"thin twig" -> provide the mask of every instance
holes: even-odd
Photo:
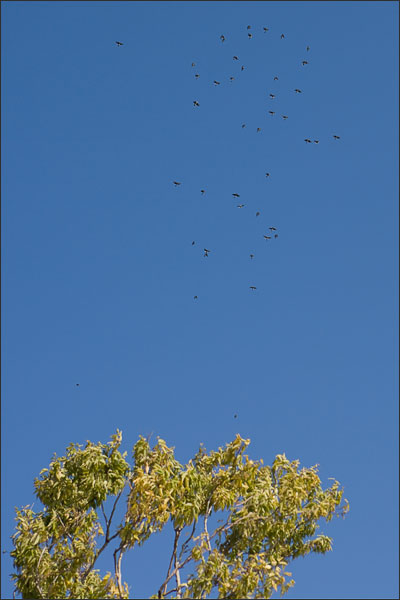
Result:
[[[179,555],[179,560],[181,560],[182,556],[186,550],[187,546],[193,537],[193,535],[194,535],[197,523],[198,522],[194,521],[192,530],[189,536],[186,541],[182,544],[181,551]]]
[[[101,506],[105,520],[107,525],[106,529],[105,540],[103,544],[96,554],[96,555],[92,562],[86,570],[81,581],[85,581],[90,572],[93,568],[97,560],[109,543],[119,535],[119,529],[113,536],[109,537],[109,533],[113,516],[116,508],[117,503],[121,496],[123,492],[124,488],[123,488],[116,498],[113,507],[109,520],[106,516],[103,507],[103,503]]]
[[[113,506],[108,523],[106,534],[106,540],[108,540],[109,531],[111,524],[112,519],[116,508],[117,503],[119,500],[123,492],[125,487],[124,485],[124,488],[121,490],[116,499]]]
[[[167,573],[167,577],[164,583],[160,586],[159,591],[163,595],[165,595],[168,581],[170,580],[170,573],[173,562],[176,567],[176,554],[177,546],[180,534],[181,534],[182,528],[176,528],[175,531],[174,545]],[[175,570],[174,573],[175,575]]]
[[[209,532],[208,531],[207,524],[208,518],[211,512],[210,502],[208,502],[207,508],[204,517],[204,530],[206,537],[207,542],[209,551],[210,553],[212,550],[210,540]]]
[[[179,537],[181,533],[182,529],[182,527],[175,530],[176,534],[175,536],[174,547],[174,563],[176,574],[177,597],[178,598],[182,597],[181,596],[180,589],[181,585],[180,576],[180,572],[179,561],[177,557],[177,549]]]
[[[162,593],[163,593],[161,588],[167,585],[170,580],[174,577],[176,573],[176,569],[174,569],[167,578],[164,583],[161,587],[160,589]],[[193,560],[193,558],[190,554],[182,563],[179,563],[179,569],[182,569],[189,561]]]
[[[123,553],[124,553],[127,546],[123,543],[121,543],[119,547],[115,550],[113,554],[114,558],[114,566],[115,574],[117,581],[118,589],[120,598],[122,598],[123,590],[122,591],[121,574],[121,564]],[[119,552],[118,563],[117,560],[117,553]]]

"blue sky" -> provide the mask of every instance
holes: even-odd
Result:
[[[334,541],[333,553],[294,562],[291,569],[297,583],[287,598],[398,598],[398,372],[398,169],[398,3],[389,2],[2,2],[2,398],[2,524],[3,548],[10,550],[15,507],[33,503],[33,478],[72,442],[107,441],[117,428],[123,430],[123,448],[129,451],[140,434],[159,436],[175,447],[178,460],[187,461],[202,443],[210,450],[228,442],[238,433],[251,439],[250,456],[270,464],[279,452],[307,467],[318,463],[324,486],[332,476],[342,483],[350,503],[350,516],[321,527]],[[135,599],[153,594],[168,567],[169,532],[127,557],[124,573]],[[3,598],[12,596],[10,556],[3,554]],[[270,226],[277,227],[278,239],[264,240]]]

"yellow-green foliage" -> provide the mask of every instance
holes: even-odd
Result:
[[[231,443],[207,454],[203,446],[185,466],[175,459],[173,450],[161,438],[153,448],[141,436],[133,449],[133,467],[129,465],[119,450],[123,434],[118,430],[108,444],[69,445],[66,457],[55,458],[35,482],[36,494],[45,509],[36,514],[28,506],[17,511],[13,556],[16,571],[13,575],[17,591],[25,598],[129,598],[128,584],[122,584],[121,563],[124,552],[145,542],[150,535],[171,523],[175,535],[166,579],[155,586],[154,598],[248,598],[269,598],[278,588],[282,595],[295,583],[286,567],[292,559],[311,553],[324,553],[332,549],[332,539],[316,533],[320,519],[328,521],[335,515],[344,515],[348,509],[347,500],[342,501],[343,492],[336,481],[326,490],[322,489],[316,466],[299,470],[299,461],[290,461],[283,455],[278,455],[271,466],[264,466],[262,461],[252,461],[244,453],[250,441],[237,436]],[[115,543],[113,572],[101,577],[95,566],[97,558],[111,542]],[[112,523],[116,505],[126,490],[126,512],[121,524]],[[218,526],[210,530],[210,517],[219,512],[223,517]],[[115,496],[112,510],[107,517],[104,508],[104,501]],[[190,563],[192,573],[188,575],[187,567]]]

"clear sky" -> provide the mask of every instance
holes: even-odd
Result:
[[[105,441],[119,428],[124,432],[123,449],[130,450],[140,434],[159,436],[175,447],[178,460],[187,461],[202,443],[210,450],[228,442],[238,433],[251,439],[249,455],[270,464],[279,452],[307,467],[318,463],[324,487],[331,476],[341,481],[350,504],[350,515],[320,528],[334,539],[334,552],[297,561],[291,567],[296,583],[287,598],[398,598],[398,375],[398,258],[398,3],[385,2],[2,2],[2,263],[3,427],[2,431],[3,549],[11,550],[15,507],[34,503],[33,478],[72,442]],[[134,551],[122,570],[135,598],[147,597],[156,590],[168,567],[169,533]],[[12,596],[11,559],[3,553],[3,599]],[[265,240],[274,226],[279,237]]]

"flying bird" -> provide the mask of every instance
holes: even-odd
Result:
[[[269,94],[270,98],[274,99],[276,96],[273,94]]]
[[[270,177],[270,173],[268,171],[266,174],[266,177]]]
[[[237,205],[238,208],[242,208],[246,205],[242,204]]]
[[[285,37],[284,34],[281,34],[280,38],[283,39]]]
[[[216,85],[220,85],[220,82],[219,82],[215,80],[212,82]]]
[[[241,196],[239,194],[235,193],[233,193],[232,196],[236,198],[239,198]]]
[[[303,59],[302,64],[303,66],[308,64],[308,61],[304,60]]]
[[[274,76],[273,80],[276,81],[278,80],[278,77],[276,76]]]
[[[309,51],[310,47],[311,46],[307,46],[307,49],[306,47],[307,53]]]
[[[201,191],[200,189],[201,194],[204,195],[205,191],[203,188]]]
[[[234,416],[235,420],[236,419],[238,415],[236,413]]]
[[[196,295],[195,294],[194,299],[198,299],[198,296]]]
[[[267,27],[263,27],[264,32],[267,32],[269,29]]]
[[[271,236],[268,236],[264,235],[263,237],[268,240],[271,239]]]
[[[242,128],[245,128],[246,126],[246,124],[242,124]]]
[[[195,241],[192,241],[192,246],[196,245],[195,244]]]
[[[250,254],[250,258],[253,259],[254,258],[254,254]]]
[[[192,67],[196,66],[196,65],[193,61],[191,64]]]
[[[288,116],[284,115],[282,115],[282,117],[284,120],[288,119]]]
[[[254,290],[258,289],[254,286],[249,286],[250,289]]]
[[[319,143],[319,140],[314,140],[314,143],[317,144]]]
[[[221,35],[220,38],[223,43],[225,40],[225,36],[223,35]]]
[[[261,214],[259,213],[261,212],[257,211],[255,216],[257,217]]]
[[[252,38],[252,34],[250,33],[248,33],[248,38],[251,39]]]
[[[276,113],[273,111],[269,111],[270,114],[273,115]]]
[[[307,143],[311,143],[311,140],[307,138],[306,138],[303,140]]]
[[[338,140],[339,138],[340,140],[340,136],[334,135],[333,134],[333,138]]]
[[[237,56],[233,56],[233,60],[239,60]]]
[[[232,75],[229,79],[231,80],[229,81],[233,81],[234,79],[234,78]]]
[[[303,92],[299,89],[298,89],[293,90],[297,93],[301,93]]]
[[[197,100],[193,101],[194,106],[200,107],[199,106],[201,105],[196,101]]]
[[[205,252],[204,256],[207,257],[208,257],[208,255],[210,251],[210,250],[204,248],[204,252]]]
[[[173,183],[176,187],[177,186],[181,185],[181,182],[173,181]]]
[[[275,233],[274,238],[278,238],[278,234],[276,234]]]
[[[272,231],[276,231],[276,227],[271,226],[270,228],[269,226],[269,230]]]
[[[117,46],[121,46],[124,45],[124,44],[118,41],[115,42]]]
[[[249,24],[247,27],[247,30],[251,29],[251,27]]]
[[[241,69],[241,71],[244,71],[245,68],[242,64]]]
[[[76,383],[76,387],[79,387],[81,385],[78,383]]]
[[[261,129],[259,126],[257,129],[257,132],[260,132],[261,130]]]
[[[199,74],[195,74],[195,78],[197,79],[201,76]]]

